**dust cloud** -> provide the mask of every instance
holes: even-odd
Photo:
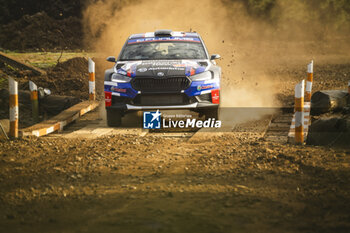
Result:
[[[297,58],[305,64],[314,57],[310,50],[318,46],[308,42],[319,36],[320,26],[318,22],[314,24],[305,26],[296,20],[290,20],[293,14],[296,18],[307,17],[308,12],[305,6],[299,2],[278,0],[276,6],[271,13],[280,19],[274,24],[250,16],[243,1],[215,0],[137,0],[133,1],[121,0],[107,0],[96,2],[87,7],[84,13],[84,19],[86,42],[97,52],[106,57],[112,55],[117,56],[127,37],[134,33],[150,32],[159,29],[169,29],[181,31],[195,31],[201,34],[211,54],[220,54],[222,58],[218,63],[223,69],[222,86],[222,107],[272,107],[280,105],[274,95],[279,91],[274,80],[270,75],[269,71],[275,66],[288,64],[292,60]],[[300,40],[309,41],[301,44]]]

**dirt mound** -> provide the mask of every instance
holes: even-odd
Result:
[[[29,91],[29,80],[33,81],[39,87],[47,88],[51,90],[52,95],[68,96],[72,96],[82,100],[86,100],[89,98],[88,89],[88,62],[86,58],[81,57],[77,57],[58,64],[47,72],[47,76],[31,76],[16,70],[10,72],[6,70],[6,66],[1,67],[4,70],[16,79],[19,83],[19,90]],[[20,99],[20,127],[26,127],[32,125],[31,110],[31,105],[24,101],[30,97]],[[0,92],[0,118],[8,119],[8,94],[5,89]],[[50,114],[55,115],[55,113],[49,111]],[[47,105],[45,108],[49,108]],[[57,108],[56,106],[53,111]]]
[[[0,44],[3,49],[16,50],[51,49],[77,49],[82,47],[82,29],[80,19],[73,17],[69,17],[61,20],[57,20],[50,17],[44,12],[40,12],[30,16],[25,14],[21,19],[0,27]]]
[[[82,100],[86,100],[89,96],[88,91],[88,62],[86,58],[81,57],[77,57],[58,64],[47,72],[47,76],[24,77],[19,80],[20,84],[20,89],[28,90],[28,81],[29,79],[34,82],[40,87],[48,88],[51,90],[52,94],[59,95],[73,96],[78,98]]]
[[[89,87],[88,86],[88,60],[82,57],[77,57],[58,64],[51,70],[48,73],[48,78],[54,86],[54,88],[51,87],[56,93],[62,95],[75,96],[81,99],[88,99],[89,96],[88,91]]]
[[[62,63],[58,63],[52,70],[52,72],[75,72],[80,71],[80,72],[84,71],[88,72],[87,66],[88,68],[88,62],[86,58],[82,57],[76,57],[71,59],[70,59]]]
[[[87,0],[47,0],[43,1],[33,0],[0,0],[0,25],[9,24],[11,21],[20,19],[24,15],[32,15],[38,12],[45,11],[47,14],[56,19],[61,19],[66,18],[72,16],[81,18],[81,12],[85,4],[90,2]]]

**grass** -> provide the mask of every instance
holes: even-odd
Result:
[[[46,69],[52,67],[56,65],[59,58],[60,58],[60,62],[63,62],[72,58],[77,57],[83,57],[87,58],[89,57],[93,57],[94,55],[93,53],[83,52],[63,52],[61,57],[61,52],[36,52],[22,53],[7,51],[5,53],[12,57],[21,61],[42,69]]]
[[[8,82],[7,78],[5,78],[0,72],[0,89],[5,88],[6,88],[8,84],[6,83]]]

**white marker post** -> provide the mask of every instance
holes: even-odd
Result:
[[[18,84],[13,78],[9,78],[9,107],[10,129],[10,136],[16,138],[18,137],[18,119],[19,115],[18,100]]]
[[[307,78],[306,87],[305,102],[311,102],[311,95],[313,79],[313,60],[308,64],[307,69]]]
[[[303,80],[302,82],[297,84],[295,87],[295,142],[301,145],[304,141],[304,93],[304,89],[305,81]]]
[[[350,81],[348,81],[348,93],[350,96]]]
[[[36,124],[39,120],[39,109],[38,94],[38,90],[37,86],[34,82],[30,81],[29,82],[29,86],[31,99],[32,109],[32,114],[33,120]]]
[[[96,99],[95,90],[95,64],[91,58],[89,58],[88,61],[89,78],[89,100],[94,100]]]

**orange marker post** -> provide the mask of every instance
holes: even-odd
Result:
[[[295,87],[295,142],[299,144],[303,144],[304,140],[304,88],[305,82],[304,80],[300,83],[298,83]]]
[[[95,90],[95,64],[91,58],[89,58],[88,61],[89,78],[89,100],[94,100],[96,99]]]
[[[18,101],[18,84],[13,78],[9,78],[9,92],[10,96],[9,101],[9,107],[10,129],[10,136],[16,138],[18,137],[18,118],[19,114]]]

